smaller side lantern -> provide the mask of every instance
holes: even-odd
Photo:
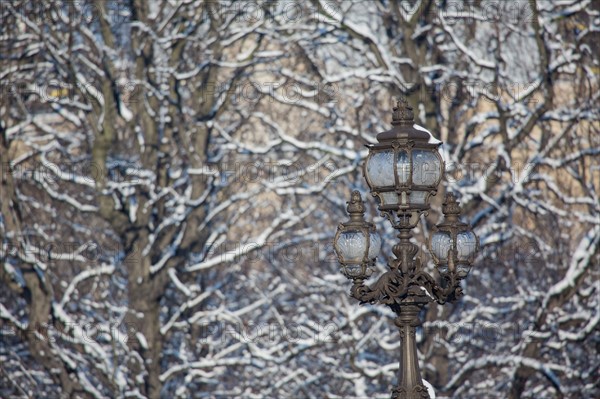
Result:
[[[461,279],[466,277],[473,263],[473,256],[477,252],[479,245],[478,239],[471,229],[469,225],[460,221],[459,217],[460,213],[460,208],[458,203],[454,194],[448,193],[443,205],[444,221],[436,226],[436,231],[431,235],[429,245],[431,254],[436,265],[441,274],[446,274],[449,272],[456,272],[457,277]]]
[[[348,278],[366,278],[372,274],[372,268],[381,248],[381,239],[376,230],[374,224],[364,220],[365,207],[359,191],[353,191],[351,195],[351,199],[348,203],[347,210],[350,216],[348,221],[339,225],[334,239],[334,248],[339,261],[342,267],[343,274]]]

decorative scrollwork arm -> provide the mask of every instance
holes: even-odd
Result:
[[[409,280],[397,269],[393,269],[383,274],[371,287],[364,283],[364,279],[360,278],[354,279],[354,283],[351,292],[352,297],[360,301],[361,304],[368,303],[374,304],[378,303],[390,305],[398,302],[408,294]]]

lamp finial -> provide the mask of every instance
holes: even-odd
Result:
[[[412,125],[414,122],[414,117],[413,108],[409,106],[407,99],[403,95],[397,99],[396,105],[393,109],[393,114],[392,125]]]
[[[351,200],[346,203],[348,204],[347,209],[348,213],[352,216],[356,215],[360,215],[361,218],[365,211],[365,207],[360,193],[358,190],[354,190],[351,195]]]

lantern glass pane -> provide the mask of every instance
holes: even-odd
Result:
[[[373,259],[377,257],[379,255],[382,243],[381,238],[378,233],[374,232],[375,233],[370,233],[370,244],[369,248],[368,257],[369,259]]]
[[[376,152],[367,161],[366,173],[372,185],[377,187],[394,186],[395,184],[393,161],[394,156],[392,151],[385,151],[383,152]]]
[[[410,172],[410,161],[407,152],[402,150],[398,153],[397,166],[398,179],[400,183],[408,183]]]
[[[441,165],[440,161],[433,150],[417,150],[412,151],[413,165],[413,184],[418,185],[428,185],[430,186],[437,184],[441,175]]]
[[[427,192],[423,191],[412,191],[409,196],[410,204],[415,205],[424,205],[426,204]]]
[[[475,253],[476,247],[476,238],[473,232],[469,231],[457,233],[457,253],[459,261],[467,261]]]
[[[398,203],[398,195],[394,192],[385,192],[380,194],[383,200],[383,204],[381,205],[394,205]]]
[[[366,237],[361,231],[354,231],[350,232],[344,232],[340,234],[337,244],[341,256],[346,263],[362,263],[366,250]]]
[[[431,250],[437,259],[441,262],[447,262],[448,258],[448,253],[452,247],[452,241],[450,235],[447,233],[437,231],[439,232],[434,233],[431,240]]]

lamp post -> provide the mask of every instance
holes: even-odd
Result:
[[[350,295],[362,303],[388,305],[396,313],[395,324],[399,329],[401,341],[401,353],[398,384],[392,391],[392,399],[424,399],[430,397],[420,375],[415,338],[415,328],[422,323],[418,316],[423,307],[432,301],[442,304],[456,300],[463,294],[459,282],[467,276],[480,243],[468,225],[459,221],[460,209],[455,196],[449,192],[443,205],[444,221],[437,226],[429,241],[429,248],[440,278],[436,279],[424,269],[421,259],[417,257],[418,247],[410,241],[413,229],[417,226],[421,215],[429,209],[429,198],[436,194],[444,169],[444,163],[437,149],[441,143],[433,138],[429,132],[414,123],[412,109],[404,99],[398,101],[393,110],[393,128],[377,135],[378,143],[369,147],[369,153],[364,166],[364,174],[373,196],[378,199],[380,212],[398,232],[398,242],[391,248],[395,258],[388,263],[389,270],[382,274],[375,283],[369,286],[364,281],[374,273],[375,260],[379,253],[381,242],[373,224],[364,220],[365,207],[359,192],[353,191],[347,209],[350,215],[350,220],[339,225],[334,241],[334,247],[345,276],[353,281]]]

